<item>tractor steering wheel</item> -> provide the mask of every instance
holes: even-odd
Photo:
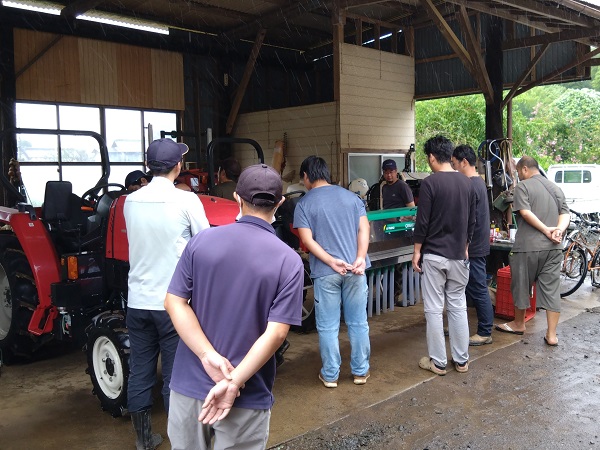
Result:
[[[81,198],[81,202],[82,206],[93,207],[98,201],[101,196],[99,193],[102,189],[104,189],[111,187],[118,187],[122,191],[126,191],[126,189],[123,185],[116,183],[105,183],[93,187],[82,194]]]
[[[288,193],[283,194],[283,197],[285,197],[287,201],[287,199],[293,196],[298,196],[298,198],[303,197],[306,193],[307,192],[302,190],[298,190],[296,191],[292,191]]]

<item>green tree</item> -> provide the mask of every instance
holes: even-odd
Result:
[[[571,163],[600,163],[600,72],[596,66],[592,70],[592,82],[542,86],[533,89],[513,99],[513,136],[512,147],[514,156],[530,155],[535,157],[545,169],[551,164],[562,162]],[[423,144],[429,137],[439,134],[443,134],[457,144],[466,143],[475,148],[485,139],[485,106],[483,95],[472,95],[417,102],[415,111],[416,127],[417,171],[429,171],[423,151]],[[587,85],[595,88],[583,87]]]

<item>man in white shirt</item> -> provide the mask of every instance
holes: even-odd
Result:
[[[186,145],[167,139],[160,139],[152,142],[147,150],[146,163],[153,175],[152,181],[144,188],[129,194],[125,202],[124,210],[129,244],[129,263],[127,324],[130,341],[130,371],[128,387],[128,407],[137,436],[137,449],[155,449],[162,441],[162,437],[151,432],[152,389],[156,380],[158,357],[160,352],[163,383],[162,393],[167,414],[169,410],[169,383],[175,354],[179,338],[164,306],[167,289],[178,260],[191,237],[209,226],[202,203],[196,194],[178,189],[173,184],[181,170],[183,155],[189,150]]]

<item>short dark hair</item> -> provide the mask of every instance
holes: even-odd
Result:
[[[528,156],[524,156],[518,161],[517,166],[517,168],[521,168],[526,167],[529,169],[534,169],[538,171],[540,170],[538,162],[532,157]]]
[[[466,159],[470,166],[475,167],[477,159],[473,148],[466,144],[463,144],[456,147],[453,152],[452,156],[458,160],[458,161],[462,161]]]
[[[448,139],[442,135],[438,135],[427,140],[424,145],[424,152],[428,157],[431,153],[439,163],[447,163],[451,162],[451,158],[453,153],[454,147],[453,143]]]
[[[178,165],[176,164],[172,166],[167,168],[153,168],[149,166],[149,173],[153,176],[162,176],[167,175]]]
[[[323,180],[327,182],[327,183],[331,183],[331,177],[329,169],[324,159],[315,155],[311,155],[304,160],[301,164],[300,169],[300,178],[302,178],[306,172],[308,178],[311,183],[313,183],[319,180]]]
[[[221,162],[221,169],[225,171],[226,177],[229,179],[237,182],[239,177],[241,173],[241,167],[239,163],[235,158],[229,157]]]

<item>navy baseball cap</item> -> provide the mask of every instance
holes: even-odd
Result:
[[[156,171],[167,169],[174,167],[177,163],[182,161],[183,156],[187,153],[189,149],[187,145],[183,143],[179,143],[167,138],[161,138],[153,141],[148,147],[146,155],[147,164],[150,169]]]
[[[282,199],[283,184],[280,174],[274,169],[265,164],[258,164],[250,166],[243,170],[237,183],[236,190],[237,194],[245,201],[257,206],[275,206]]]
[[[125,181],[125,186],[126,188],[130,186],[131,185],[138,183],[142,178],[146,178],[149,182],[152,178],[152,176],[147,174],[140,170],[136,170],[131,172],[126,176]]]
[[[384,161],[382,165],[382,170],[397,170],[397,166],[395,161],[391,159],[388,159]]]

